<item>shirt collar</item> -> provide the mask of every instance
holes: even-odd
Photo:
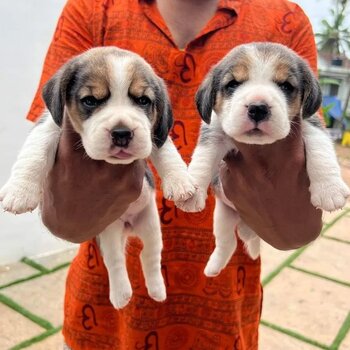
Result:
[[[227,26],[233,23],[234,19],[239,13],[240,8],[242,0],[219,0],[219,1],[216,13],[206,26],[192,42],[192,43],[201,37],[211,32]],[[142,7],[144,12],[148,19],[156,25],[175,46],[170,32],[159,12],[156,5],[155,0],[138,0]]]
[[[241,6],[241,4],[242,0],[220,0],[218,4],[218,9],[221,10],[225,10],[234,11],[238,16]]]
[[[241,4],[242,0],[219,0],[218,6],[218,10],[225,10],[234,11],[238,16],[241,6]],[[153,3],[156,1],[154,0],[139,0],[139,2],[145,2],[149,4]]]

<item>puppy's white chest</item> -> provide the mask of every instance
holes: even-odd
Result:
[[[143,211],[143,210],[148,204],[154,194],[154,191],[150,186],[146,179],[147,178],[144,178],[143,183],[143,185],[141,193],[139,197],[135,202],[131,203],[126,212],[120,218],[122,221],[130,223],[132,226],[138,214]]]
[[[222,184],[219,178],[219,175],[217,175],[215,179],[214,179],[212,183],[212,187],[215,193],[215,196],[218,198],[225,204],[229,207],[235,210],[236,210],[235,206],[233,204],[226,196],[224,192]]]

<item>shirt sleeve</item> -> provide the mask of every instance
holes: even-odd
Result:
[[[45,107],[44,102],[41,95],[43,86],[65,62],[72,57],[81,53],[87,50],[93,46],[93,11],[94,1],[90,0],[68,0],[60,16],[50,45],[44,63],[42,73],[39,85],[29,111],[26,118],[31,121],[36,121],[41,115]]]
[[[296,7],[294,12],[296,27],[292,34],[290,38],[291,41],[289,47],[291,48],[307,61],[314,72],[317,76],[317,52],[314,33],[313,32],[312,26],[308,18],[299,5],[295,4]]]

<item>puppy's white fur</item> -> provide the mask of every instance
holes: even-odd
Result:
[[[90,55],[97,56],[108,64],[110,97],[101,109],[82,122],[66,107],[65,116],[71,118],[73,125],[81,124],[80,133],[85,150],[92,159],[103,160],[115,164],[130,163],[137,159],[144,159],[150,156],[161,178],[165,197],[175,200],[184,200],[190,197],[195,189],[188,175],[187,168],[171,139],[167,137],[163,146],[159,148],[153,145],[152,134],[156,121],[150,119],[142,109],[137,107],[129,97],[130,77],[127,73],[136,62],[145,70],[146,78],[155,79],[155,75],[146,62],[136,55],[123,50],[107,48],[99,48],[83,54],[79,60],[81,67],[85,67],[91,60]],[[115,308],[123,308],[129,301],[132,295],[132,290],[126,269],[125,256],[125,245],[128,236],[133,235],[140,237],[143,242],[141,261],[148,293],[154,300],[163,301],[166,297],[166,291],[161,271],[161,257],[162,243],[161,230],[154,190],[145,177],[140,196],[121,217],[104,230],[97,238],[108,273],[110,285],[110,300]],[[10,179],[0,191],[0,199],[5,210],[15,213],[21,213],[33,210],[39,204],[44,180],[53,165],[61,131],[48,113],[47,117],[37,124],[27,138],[12,169]],[[121,124],[134,132],[133,137],[127,149],[130,154],[128,159],[119,159],[113,156],[120,150],[112,143],[110,131],[116,126]],[[154,93],[151,88],[148,94]]]
[[[238,151],[232,140],[244,143],[260,145],[269,144],[286,137],[291,130],[292,119],[306,113],[304,104],[314,104],[312,114],[319,108],[320,98],[318,89],[311,91],[308,102],[302,100],[302,89],[309,89],[308,83],[318,85],[311,72],[294,52],[278,44],[252,44],[239,47],[231,51],[212,71],[203,84],[199,109],[212,101],[209,120],[211,125],[202,125],[201,133],[189,167],[189,172],[198,188],[194,196],[184,201],[175,202],[184,211],[199,211],[204,208],[209,184],[213,181],[213,186],[216,196],[216,204],[214,214],[214,231],[216,246],[205,269],[206,276],[215,276],[226,266],[237,246],[235,231],[238,226],[237,233],[243,241],[249,255],[255,260],[260,254],[260,238],[241,219],[232,204],[225,196],[218,175],[219,164],[228,151]],[[305,118],[301,123],[306,152],[307,170],[310,181],[311,202],[315,207],[330,211],[342,208],[350,192],[341,177],[340,168],[330,139],[324,130],[316,126]],[[248,117],[248,106],[255,103],[268,105],[271,112],[270,116],[257,124]],[[228,81],[220,82],[220,78],[229,80],[238,72],[234,65],[239,65],[242,79],[230,96],[218,98],[223,92]],[[275,82],[283,76],[296,88],[294,95],[285,95],[279,86],[283,81]],[[298,72],[300,69],[303,73],[295,76],[290,72]],[[205,121],[209,117],[203,111],[202,116]],[[217,90],[213,99],[214,84]],[[281,62],[285,65],[280,69]],[[288,74],[282,71],[288,69]],[[298,99],[302,102],[298,106]]]
[[[48,172],[53,167],[55,156],[60,134],[60,129],[50,118],[48,111],[44,117],[46,122],[37,124],[33,129],[23,145],[15,163],[12,168],[10,178],[0,191],[0,199],[5,210],[17,214],[19,214],[34,210],[38,205],[42,189],[42,185]]]

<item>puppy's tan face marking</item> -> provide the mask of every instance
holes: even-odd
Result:
[[[274,75],[273,77],[274,81],[279,82],[283,82],[287,80],[290,76],[290,72],[291,68],[289,64],[285,63],[277,63],[275,68],[274,71]]]
[[[89,97],[98,101],[106,101],[110,94],[109,89],[108,68],[104,57],[96,52],[82,56],[81,56],[77,63],[78,68],[75,73],[74,79],[75,83],[69,92],[69,97],[66,104],[68,114],[76,131],[80,133],[83,131],[83,122],[89,118],[101,108],[103,107],[103,103],[98,105],[93,109],[87,107],[83,101]]]
[[[99,104],[94,110],[85,107],[83,100],[86,103],[87,100],[92,98],[98,101],[107,101],[110,93],[109,91],[108,82],[100,79],[91,79],[90,77],[89,81],[78,90],[75,97],[70,104],[67,104],[68,113],[75,128],[77,132],[82,132],[82,128],[83,122],[89,118],[100,109],[103,108],[103,103]]]
[[[218,91],[218,93],[216,95],[214,109],[217,114],[218,114],[222,113],[225,100],[224,94],[220,91]]]
[[[157,121],[157,112],[155,108],[155,104],[154,103],[156,99],[155,90],[156,90],[153,81],[147,81],[147,72],[145,68],[136,63],[136,64],[130,67],[130,81],[131,81],[129,89],[129,95],[138,98],[144,96],[150,99],[152,103],[151,108],[147,112],[148,117],[151,123],[152,128]]]
[[[234,79],[239,82],[244,82],[248,80],[249,78],[249,70],[250,62],[249,61],[245,62],[242,62],[233,66],[230,72],[231,76],[224,77],[226,78],[224,81],[226,80],[227,84],[230,80]]]
[[[296,117],[300,115],[302,99],[301,101],[300,87],[299,86],[300,84],[297,78],[297,68],[293,61],[285,62],[279,62],[278,57],[276,60],[276,66],[272,80],[283,92],[285,96],[287,105],[288,115],[289,120],[292,120]]]
[[[107,97],[109,93],[108,84],[107,82],[99,82],[98,80],[94,80],[91,82],[87,82],[86,86],[83,86],[81,90],[78,93],[78,98],[82,99],[88,96],[94,96],[97,100],[103,99]]]
[[[217,113],[221,113],[225,100],[228,96],[228,90],[224,88],[232,82],[236,82],[240,84],[246,82],[249,78],[249,72],[250,62],[248,57],[247,57],[241,52],[236,55],[234,59],[227,63],[221,80],[221,89],[217,93],[215,101],[214,109]]]
[[[152,69],[145,61],[135,54],[123,50],[102,48],[104,49],[92,49],[76,63],[77,67],[73,81],[66,104],[68,114],[76,131],[81,135],[84,148],[90,157],[97,160],[105,160],[111,163],[130,163],[136,159],[143,159],[149,156],[153,147],[152,136],[155,132],[156,127],[164,116],[159,114],[156,104],[160,92],[165,96],[167,91],[161,91],[159,81]],[[130,133],[128,137],[121,136],[121,131]],[[168,102],[164,97],[164,104]]]

